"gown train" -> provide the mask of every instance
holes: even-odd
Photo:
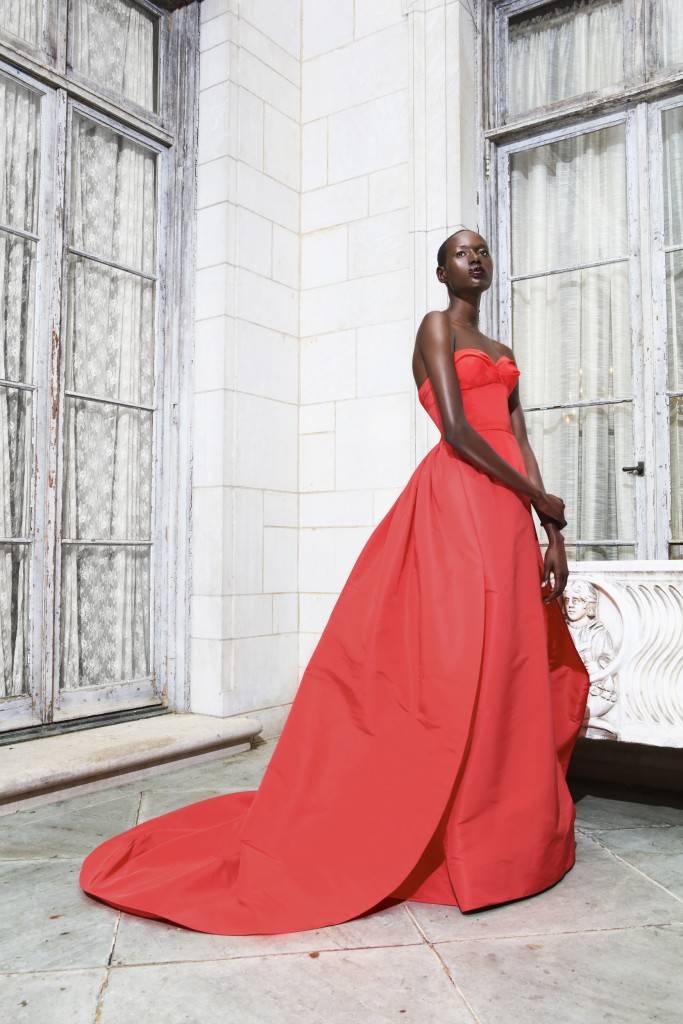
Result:
[[[258,790],[210,798],[157,817],[103,842],[84,859],[79,880],[85,893],[125,911],[216,934],[268,934],[312,929],[347,921],[392,898],[446,904],[467,911],[537,893],[557,882],[575,864],[574,805],[566,781],[567,766],[585,714],[589,680],[557,601],[542,603],[543,562],[528,499],[460,458],[442,437],[414,469],[405,487],[363,545],[312,654]],[[526,474],[521,450],[511,427],[507,399],[521,372],[507,355],[495,362],[479,349],[459,349],[453,354],[468,420],[507,461]],[[420,402],[441,431],[440,415],[429,379],[417,390]]]

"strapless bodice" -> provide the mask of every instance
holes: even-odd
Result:
[[[508,404],[508,399],[520,375],[520,371],[511,357],[504,355],[495,361],[484,351],[472,348],[462,348],[453,353],[466,418],[473,428],[480,431],[491,430],[501,430],[512,433]],[[418,387],[418,399],[443,435],[442,423],[437,401],[429,377]]]

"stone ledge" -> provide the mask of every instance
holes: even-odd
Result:
[[[237,747],[247,749],[262,730],[262,723],[253,718],[237,716],[224,719],[196,714],[170,714],[22,742],[0,748],[0,806],[113,777],[125,777],[129,773],[211,752]]]

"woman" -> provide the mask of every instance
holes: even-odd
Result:
[[[561,529],[565,524],[563,500],[546,492],[527,440],[512,351],[478,332],[480,294],[491,284],[492,260],[482,237],[465,229],[449,237],[439,249],[437,275],[449,292],[449,309],[425,315],[417,336],[413,365],[420,402],[440,429],[441,439],[418,464],[405,487],[363,546],[309,661],[259,789],[205,800],[153,819],[101,844],[84,861],[79,881],[87,893],[125,911],[216,934],[267,934],[311,929],[343,922],[389,901],[405,899],[447,904],[466,911],[534,894],[557,882],[574,863],[574,806],[564,776],[584,716],[589,680],[556,600],[568,579]],[[530,513],[535,506],[550,541],[543,560]]]

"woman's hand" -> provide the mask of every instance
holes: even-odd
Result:
[[[560,596],[565,589],[568,577],[568,569],[563,537],[557,533],[550,537],[544,558],[544,565],[542,587],[550,585],[550,575],[553,574],[553,589],[542,598],[546,604]]]
[[[562,498],[556,495],[542,491],[537,498],[532,499],[532,504],[536,510],[542,523],[549,519],[556,523],[559,530],[568,524],[564,514],[565,504]]]

